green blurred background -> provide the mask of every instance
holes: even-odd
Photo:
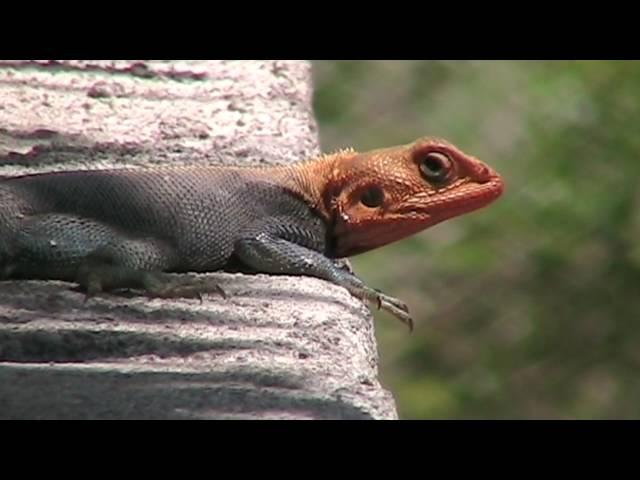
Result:
[[[394,393],[401,418],[640,418],[640,305],[639,298],[640,276],[640,61],[315,61],[314,66],[315,105],[323,151],[349,146],[363,150],[408,142],[425,135],[443,137],[497,169],[506,178],[506,193],[490,207],[446,222],[406,240],[352,259],[354,267],[367,283],[409,303],[417,325],[413,335],[386,313],[375,313],[383,384]]]

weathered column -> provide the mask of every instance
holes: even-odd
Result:
[[[223,418],[396,419],[394,399],[378,384],[377,353],[371,316],[366,306],[339,287],[315,278],[212,273],[227,293],[227,300],[211,295],[203,300],[164,300],[133,296],[103,295],[84,303],[84,295],[63,282],[0,282],[0,418],[112,419],[206,419]],[[0,61],[0,175],[56,170],[185,163],[288,163],[319,153],[316,126],[311,107],[311,74],[308,62],[157,61]]]

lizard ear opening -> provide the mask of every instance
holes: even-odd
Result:
[[[365,206],[369,208],[376,208],[382,205],[384,198],[384,191],[378,186],[370,186],[363,192],[360,198],[360,202]]]

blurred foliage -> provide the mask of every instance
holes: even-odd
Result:
[[[408,239],[352,259],[354,267],[367,283],[409,303],[418,327],[412,336],[398,321],[383,313],[375,313],[383,383],[394,393],[401,418],[640,418],[640,302],[638,298],[640,283],[640,139],[640,61],[319,61],[314,63],[315,105],[324,151],[347,146],[363,149],[406,143],[425,135],[443,137],[497,169],[506,178],[506,194],[490,207],[446,222]]]

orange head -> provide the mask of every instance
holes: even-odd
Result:
[[[348,151],[325,157],[328,161],[323,169],[329,178],[322,193],[323,204],[320,208],[332,224],[334,254],[338,257],[353,256],[404,238],[443,221],[486,206],[501,195],[504,187],[501,177],[489,167],[477,159],[464,153],[446,141],[436,139],[424,138],[408,145],[376,150],[364,153]]]

